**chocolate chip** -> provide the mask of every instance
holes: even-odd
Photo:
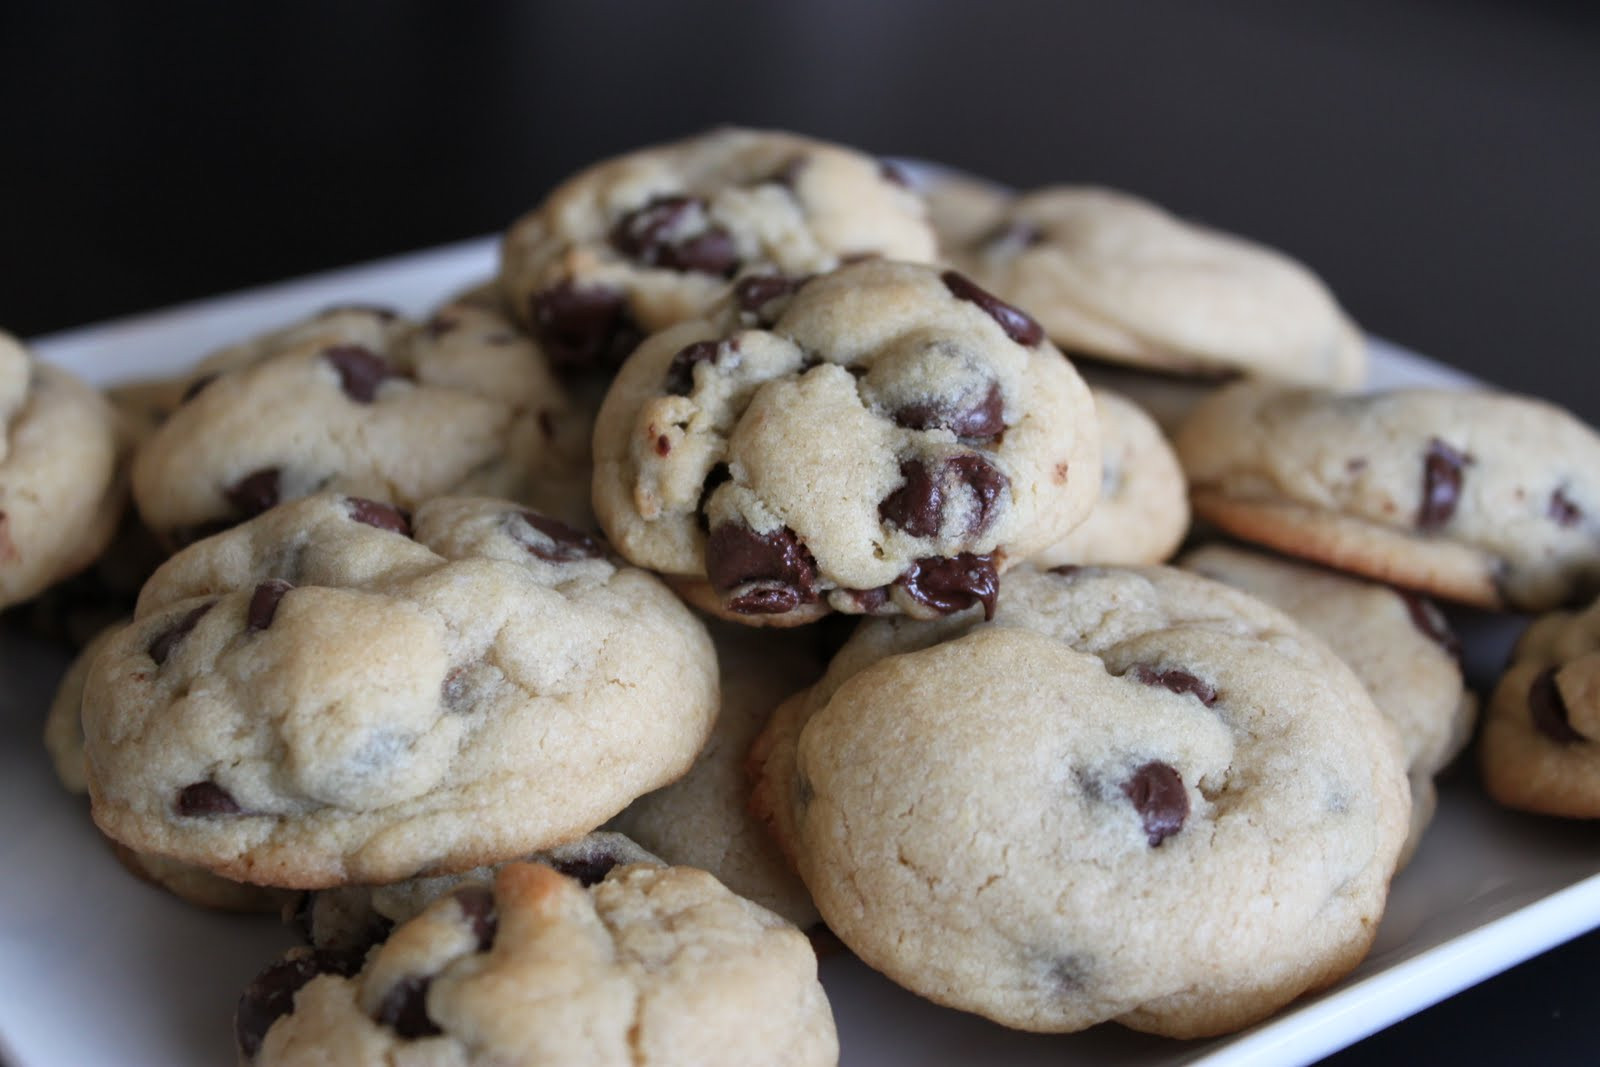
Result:
[[[180,406],[187,403],[196,397],[220,376],[216,373],[210,373],[201,376],[190,383],[182,393],[179,402]]]
[[[914,184],[908,172],[899,163],[882,158],[879,162],[879,174],[885,181],[905,189],[914,189]]]
[[[816,565],[811,555],[788,527],[782,527],[763,535],[740,523],[728,523],[711,530],[706,549],[707,577],[715,590],[726,598],[729,610],[739,614],[781,614],[816,600]]]
[[[916,402],[902,407],[893,413],[894,421],[907,429],[924,430],[939,428],[948,429],[959,437],[979,440],[993,438],[1005,429],[1003,418],[1004,399],[999,384],[993,382],[982,397],[964,405],[943,399]]]
[[[1151,761],[1137,768],[1130,779],[1122,785],[1122,791],[1131,801],[1141,817],[1148,844],[1152,847],[1159,847],[1165,839],[1180,831],[1189,813],[1189,800],[1180,775],[1171,765],[1160,761]]]
[[[1589,740],[1571,726],[1569,712],[1556,680],[1559,666],[1552,666],[1536,676],[1530,686],[1528,697],[1531,719],[1536,729],[1555,743],[1565,745]]]
[[[878,510],[881,520],[902,530],[914,537],[932,537],[938,534],[942,517],[942,489],[939,482],[922,462],[917,460],[907,460],[902,462],[899,468],[903,483],[880,502]]]
[[[618,857],[607,852],[597,850],[591,853],[551,862],[551,866],[560,873],[576,879],[585,887],[590,887],[604,880],[608,873],[618,865]]]
[[[1570,528],[1578,524],[1583,519],[1583,513],[1579,506],[1566,496],[1564,488],[1558,488],[1552,492],[1547,508],[1547,516],[1563,528]]]
[[[934,474],[919,460],[904,461],[899,470],[905,482],[879,504],[880,518],[913,536],[928,537],[936,536],[940,529],[945,495],[949,488],[962,484],[972,493],[976,506],[966,528],[967,536],[977,536],[993,524],[996,503],[1003,489],[1009,484],[1008,479],[981,456],[969,453],[946,458]]]
[[[280,579],[269,579],[257,585],[250,601],[247,612],[247,631],[259,631],[269,628],[274,618],[281,600],[286,593],[294,588],[293,584]]]
[[[1161,671],[1140,663],[1127,672],[1127,676],[1145,685],[1166,688],[1174,693],[1194,695],[1206,707],[1212,707],[1217,699],[1216,691],[1211,685],[1189,672],[1179,669]]]
[[[359,523],[400,534],[407,537],[413,536],[409,515],[404,511],[387,504],[360,497],[348,497],[345,502],[350,518]]]
[[[953,558],[929,557],[916,560],[896,582],[917,602],[941,614],[950,614],[983,603],[985,619],[993,619],[998,593],[998,577],[993,556],[963,553]]]
[[[1031,347],[1039,344],[1044,338],[1043,330],[1035,320],[1020,310],[1000,300],[956,271],[946,271],[940,276],[948,289],[956,298],[974,303],[996,321],[1010,338],[1020,344]]]
[[[571,280],[565,280],[532,296],[530,308],[534,333],[547,355],[560,371],[572,371],[619,365],[640,341],[640,333],[629,312],[627,299],[621,291],[607,287],[578,288]]]
[[[1426,531],[1438,530],[1449,522],[1456,510],[1465,466],[1472,462],[1472,457],[1457,451],[1438,438],[1431,438],[1424,458],[1422,500],[1416,522],[1419,528]]]
[[[692,215],[704,215],[705,203],[702,199],[678,195],[657,198],[622,217],[611,230],[609,241],[618,252],[643,265],[722,276],[730,276],[738,262],[737,251],[730,233],[711,223],[696,233],[680,237],[674,235]]]
[[[210,780],[191,784],[180,790],[175,802],[175,813],[182,817],[194,817],[239,814],[241,809],[236,800],[224,789]]]
[[[322,356],[338,373],[342,390],[348,398],[357,403],[368,404],[373,402],[379,385],[385,380],[397,376],[386,360],[369,349],[358,345],[338,345],[324,350]]]
[[[781,275],[754,275],[741,280],[733,287],[734,299],[741,310],[755,315],[764,322],[771,323],[761,314],[767,305],[793,294],[810,281],[812,276],[792,277]]]
[[[493,893],[489,888],[479,885],[469,885],[454,892],[454,898],[465,919],[478,941],[478,952],[488,951],[492,947],[497,931],[497,918]]]
[[[147,652],[157,665],[163,665],[177,645],[195,627],[198,622],[214,605],[214,601],[210,601],[192,609],[156,636],[148,647]]]
[[[235,510],[247,517],[259,515],[277,505],[280,499],[281,487],[281,472],[279,468],[271,467],[256,470],[237,482],[223,490],[223,494]]]
[[[690,344],[676,353],[669,365],[666,377],[666,389],[669,395],[686,396],[693,392],[693,367],[702,362],[715,362],[721,346],[718,341],[704,340]]]
[[[296,950],[290,957],[273,964],[258,974],[245,989],[237,1004],[234,1021],[236,1043],[243,1057],[251,1061],[259,1052],[267,1032],[277,1020],[292,1013],[296,993],[318,975],[333,973],[348,977],[354,973],[349,960],[339,954]]]
[[[426,997],[432,980],[431,976],[409,976],[397,982],[382,999],[374,1018],[379,1024],[390,1026],[403,1039],[411,1040],[436,1035],[443,1032],[427,1014]]]
[[[881,611],[888,605],[890,598],[889,586],[866,589],[847,589],[843,591],[851,600],[861,614],[872,615]]]
[[[530,554],[549,562],[564,563],[599,557],[603,554],[601,546],[595,538],[553,518],[530,511],[514,512],[516,520],[510,527],[511,535],[522,544]],[[544,537],[529,536],[529,528]]]
[[[1453,657],[1459,660],[1462,654],[1461,645],[1442,613],[1434,603],[1416,593],[1405,590],[1395,590],[1396,594],[1403,600],[1415,627],[1427,637],[1436,642]]]

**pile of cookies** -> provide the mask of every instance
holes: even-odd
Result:
[[[205,357],[181,378],[95,391],[0,339],[0,603],[85,644],[51,710],[45,738],[60,772],[130,870],[209,908],[282,911],[305,942],[244,989],[234,1021],[242,1063],[835,1063],[840,1049],[812,947],[834,942],[920,996],[1021,1029],[1067,1033],[1108,1021],[1179,1038],[1244,1027],[1350,971],[1371,946],[1393,876],[1427,828],[1436,777],[1471,737],[1475,710],[1448,624],[1424,593],[1500,612],[1580,606],[1600,591],[1600,436],[1552,404],[1485,392],[1355,393],[1366,372],[1362,336],[1314,274],[1284,256],[1105,189],[1060,187],[1014,197],[966,179],[918,176],[853,150],[788,134],[726,129],[604,162],[569,179],[505,234],[500,275],[415,321],[381,306],[339,306]],[[1488,787],[1507,804],[1569,816],[1600,816],[1600,608],[1536,623],[1492,702],[1481,746]]]

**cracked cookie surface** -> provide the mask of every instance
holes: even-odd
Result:
[[[1307,385],[1355,386],[1365,378],[1365,340],[1312,271],[1285,255],[1242,238],[1178,219],[1155,205],[1125,193],[1093,187],[1051,187],[1016,197],[987,231],[951,252],[952,261],[998,295],[1032,313],[1062,350],[1145,367],[1200,373],[1238,372]]]
[[[386,504],[323,493],[279,508],[173,556],[145,585],[134,621],[93,661],[84,699],[86,757],[94,815],[102,830],[130,847],[196,863],[238,880],[297,888],[386,881],[500,861],[580,835],[687,769],[712,726],[717,704],[716,660],[704,628],[655,577],[611,561],[593,538],[509,502],[476,498],[435,498],[409,517]]]
[[[132,473],[134,498],[147,525],[171,545],[185,545],[282,503],[321,491],[339,491],[409,509],[434,496],[482,494],[515,499],[575,522],[587,521],[586,494],[571,490],[587,470],[584,432],[540,350],[489,301],[468,296],[445,305],[421,323],[379,307],[339,307],[209,356],[189,375],[182,401],[139,447]]]
[[[1486,707],[1478,754],[1486,789],[1500,804],[1521,810],[1573,818],[1600,818],[1600,606],[1593,605],[1580,612],[1557,612],[1536,620],[1524,633]]]
[[[595,509],[604,528],[625,558],[670,576],[692,602],[734,621],[767,626],[809,621],[825,613],[940,615],[993,600],[1004,568],[1066,535],[1087,514],[1099,490],[1099,436],[1090,393],[1031,320],[954,273],[917,265],[873,261],[847,267],[770,298],[734,301],[722,323],[687,323],[651,337],[622,369],[602,407],[595,434]]]
[[[27,599],[88,566],[109,542],[126,498],[126,487],[118,476],[122,438],[117,416],[103,396],[70,373],[33,357],[16,339],[0,331],[0,499],[0,609]]]
[[[794,858],[826,922],[865,961],[925,997],[1024,1029],[1067,1032],[1108,1020],[1170,1036],[1201,1036],[1238,1028],[1343,975],[1364,955],[1375,933],[1407,822],[1408,794],[1399,742],[1350,671],[1323,645],[1284,615],[1237,590],[1170,568],[1070,568],[1066,574],[1018,569],[992,623],[972,614],[931,623],[900,619],[864,621],[814,689],[782,707],[751,757],[763,767],[755,801]]]
[[[1199,405],[1175,440],[1197,515],[1244,539],[1362,575],[1492,610],[1538,611],[1578,602],[1600,589],[1600,436],[1565,410],[1541,400],[1493,392],[1412,389],[1353,396],[1240,382]]]
[[[780,918],[734,895],[701,870],[645,864],[617,867],[590,888],[544,864],[515,863],[501,869],[492,882],[463,885],[396,929],[365,960],[301,950],[261,973],[241,997],[234,1025],[243,1063],[264,1067],[315,1064],[517,1067],[551,1063],[827,1066],[837,1062],[838,1046],[831,1010],[817,976],[815,954],[802,934]]]
[[[591,167],[568,180],[508,232],[502,247],[502,286],[509,303],[558,364],[567,370],[609,373],[644,335],[706,314],[736,279],[775,275],[797,278],[827,271],[856,258],[873,257],[932,262],[936,244],[921,200],[893,167],[849,148],[784,133],[725,128],[676,143],[636,151]]]

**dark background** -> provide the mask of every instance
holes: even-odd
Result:
[[[10,0],[0,6],[0,326],[28,335],[498,230],[565,174],[604,155],[726,122],[794,128],[884,153],[940,160],[1017,185],[1086,180],[1126,187],[1186,214],[1281,247],[1318,269],[1365,328],[1517,390],[1548,396],[1600,422],[1593,363],[1600,320],[1600,4],[1548,2],[1267,3],[1250,0],[1147,0],[1127,4],[830,0],[807,3],[274,3],[246,13],[234,4],[48,3]],[[1591,935],[1360,1045],[1338,1061],[1354,1064],[1405,1058],[1591,1063],[1600,1044],[1600,936]]]

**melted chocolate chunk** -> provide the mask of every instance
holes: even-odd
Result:
[[[171,653],[187,634],[192,631],[198,622],[214,606],[214,600],[192,609],[156,636],[148,647],[147,652],[157,665],[163,665],[169,657]]]
[[[269,628],[274,618],[281,600],[286,593],[294,588],[292,584],[281,579],[268,579],[257,585],[250,601],[247,612],[247,631],[259,631]]]
[[[731,479],[731,470],[726,463],[719,462],[713,465],[706,475],[696,507],[696,521],[702,532],[710,532],[706,511],[710,498],[717,488]]]
[[[608,873],[618,865],[618,858],[608,853],[597,851],[591,854],[552,862],[551,866],[562,874],[576,879],[585,887],[590,887],[604,880]]]
[[[896,581],[915,601],[941,614],[951,614],[982,603],[986,619],[993,619],[998,593],[998,577],[993,556],[963,553],[953,558],[928,557],[914,561],[910,568]]]
[[[1003,396],[998,383],[993,383],[982,397],[964,405],[941,399],[911,403],[895,411],[892,416],[898,424],[908,429],[923,430],[938,428],[948,429],[959,437],[977,440],[994,438],[1005,429],[1003,417]]]
[[[1431,601],[1414,592],[1406,590],[1395,590],[1404,602],[1414,625],[1419,631],[1442,647],[1453,657],[1459,660],[1462,654],[1461,644],[1438,607]]]
[[[866,589],[849,589],[844,591],[852,600],[861,614],[872,615],[882,611],[888,604],[890,597],[889,586]]]
[[[727,599],[728,610],[741,614],[781,614],[816,600],[816,566],[813,558],[790,528],[781,527],[767,534],[759,534],[743,524],[728,523],[711,530],[706,549],[707,577],[714,589]]]
[[[179,402],[180,406],[189,402],[202,392],[220,376],[216,373],[210,373],[201,376],[190,383],[182,393]]]
[[[322,356],[338,373],[342,390],[349,399],[360,404],[373,403],[379,385],[387,379],[398,376],[383,357],[360,345],[339,345],[324,350]]]
[[[1566,495],[1564,488],[1558,488],[1552,492],[1547,507],[1547,516],[1563,528],[1570,528],[1578,524],[1583,519],[1583,510]]]
[[[279,503],[281,490],[281,472],[278,467],[257,469],[238,482],[224,489],[223,494],[233,508],[246,517],[253,517],[271,509]]]
[[[553,518],[530,511],[522,511],[515,514],[520,523],[514,523],[511,528],[512,536],[522,543],[530,554],[547,561],[561,563],[600,557],[603,553],[600,544],[595,538]],[[531,537],[519,528],[521,523],[550,539],[547,543],[536,537]]]
[[[373,1019],[380,1024],[390,1026],[402,1039],[413,1040],[439,1034],[441,1030],[427,1014],[426,997],[432,980],[431,976],[410,976],[401,980],[385,995]]]
[[[622,217],[612,229],[608,239],[614,249],[641,265],[722,276],[730,276],[739,262],[731,234],[712,223],[693,235],[673,236],[691,214],[704,213],[705,201],[683,195],[657,198]]]
[[[780,275],[754,275],[741,280],[734,286],[734,298],[740,309],[757,316],[764,322],[769,321],[761,317],[762,310],[773,302],[793,294],[811,280],[811,276],[791,277]]]
[[[565,372],[619,365],[640,341],[640,333],[630,314],[626,297],[622,292],[608,287],[577,288],[569,279],[533,295],[530,308],[534,334],[555,366]]]
[[[1556,680],[1559,666],[1552,666],[1536,676],[1530,686],[1528,697],[1531,719],[1536,729],[1555,743],[1563,745],[1589,740],[1571,726],[1569,712]]]
[[[938,534],[942,517],[943,492],[940,483],[920,460],[906,460],[900,464],[900,473],[905,482],[881,501],[878,510],[881,520],[916,537],[932,537]]]
[[[1180,831],[1189,813],[1189,800],[1180,775],[1172,766],[1160,761],[1151,761],[1140,766],[1122,787],[1124,795],[1128,797],[1141,817],[1148,844],[1152,847],[1159,847],[1165,839]]]
[[[1415,525],[1425,531],[1435,531],[1447,524],[1454,515],[1460,495],[1464,467],[1472,462],[1471,456],[1458,452],[1438,438],[1432,438],[1424,457],[1422,499]]]
[[[176,814],[182,817],[194,817],[239,814],[241,809],[236,800],[224,789],[210,780],[191,784],[179,791],[174,807]]]
[[[317,976],[330,973],[349,977],[359,969],[359,961],[352,967],[352,961],[337,953],[297,951],[288,958],[273,964],[258,974],[241,995],[236,1008],[234,1022],[236,1043],[243,1057],[250,1061],[258,1054],[268,1031],[277,1020],[292,1013],[296,993]]]
[[[967,524],[966,533],[969,537],[978,537],[994,523],[996,507],[1002,493],[1009,485],[1008,478],[979,454],[969,453],[955,456],[947,460],[944,466],[945,477],[954,477],[972,493],[976,507]]]
[[[412,535],[410,520],[407,513],[390,505],[364,498],[350,497],[345,500],[350,518],[359,523],[400,534],[407,537]]]
[[[1127,676],[1145,685],[1165,688],[1175,693],[1193,695],[1207,707],[1213,706],[1217,699],[1216,691],[1212,686],[1191,673],[1178,669],[1160,671],[1140,663],[1127,672]]]
[[[715,363],[721,346],[718,341],[704,340],[690,344],[676,353],[669,365],[666,377],[666,389],[669,395],[688,396],[693,390],[693,370],[696,365],[703,362]]]
[[[945,271],[941,276],[946,287],[956,298],[974,303],[998,323],[1006,334],[1017,343],[1030,347],[1038,345],[1044,338],[1043,330],[1035,320],[1019,309],[1000,300],[956,271]]]
[[[487,951],[492,947],[497,931],[498,922],[493,894],[487,886],[469,885],[456,891],[453,896],[465,919],[477,939],[479,952]]]

